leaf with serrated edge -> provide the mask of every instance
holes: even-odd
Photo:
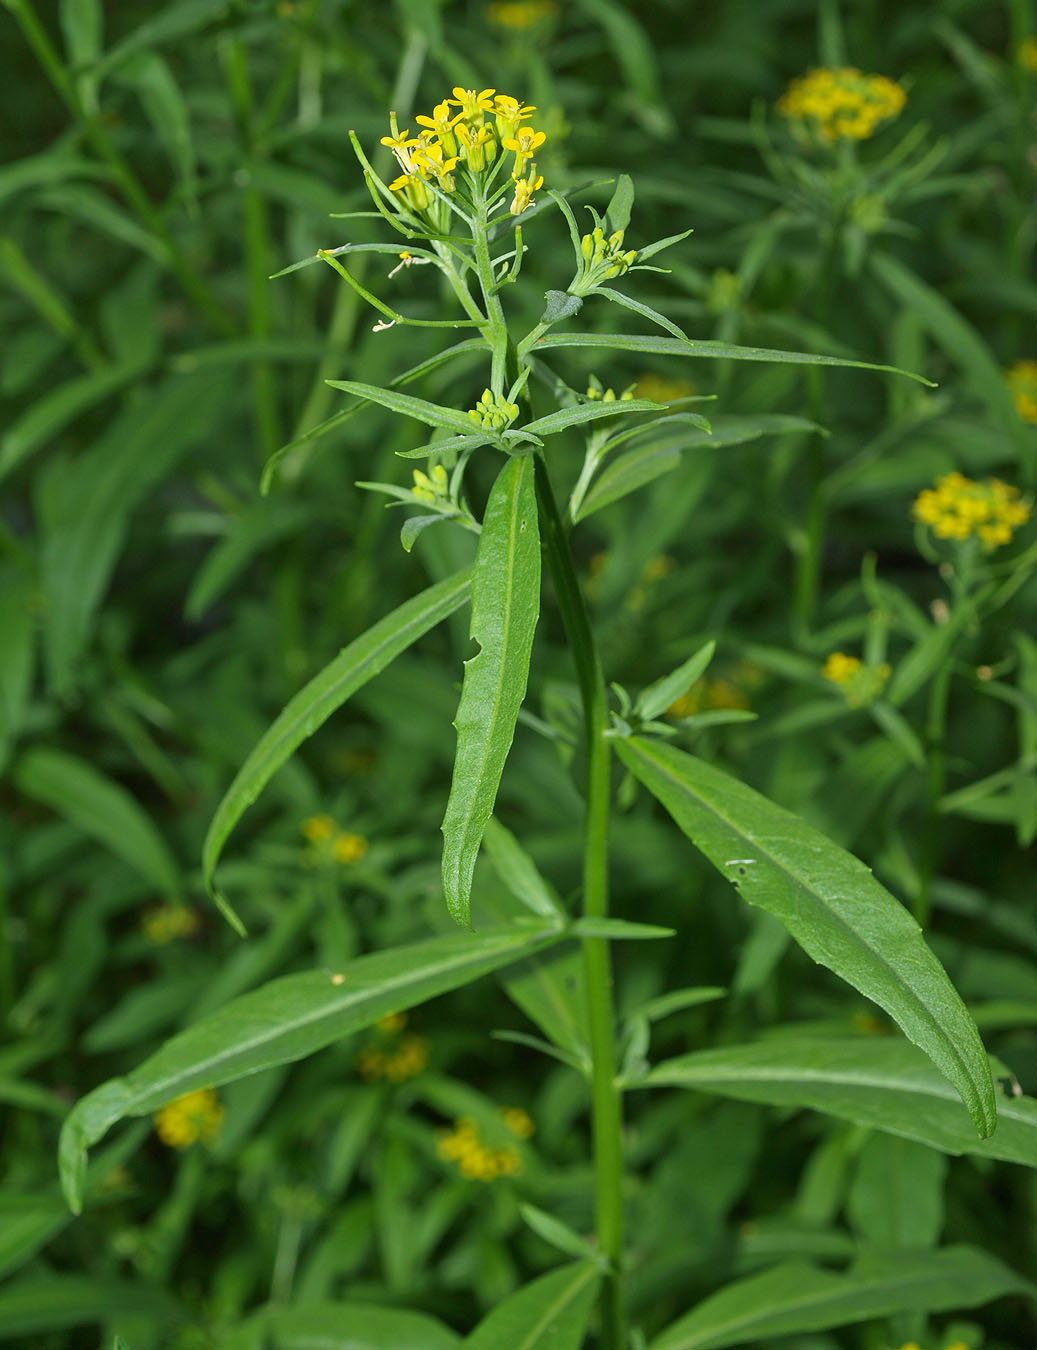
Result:
[[[59,1153],[63,1189],[72,1209],[79,1212],[87,1149],[122,1118],[149,1114],[167,1102],[202,1086],[217,1086],[273,1066],[301,1059],[394,1011],[405,1010],[561,940],[559,928],[531,922],[520,931],[452,935],[366,955],[345,964],[340,972],[314,971],[284,976],[230,1002],[174,1037],[130,1074],[103,1084],[78,1102],[63,1125]]]
[[[468,925],[472,875],[486,823],[490,818],[526,688],[532,644],[540,605],[540,543],[532,456],[511,457],[498,474],[487,504],[472,579],[472,616],[470,634],[481,650],[467,662],[456,719],[457,747],[451,790],[442,827],[444,839],[442,874],[448,910],[459,923]]]
[[[775,915],[807,953],[884,1008],[957,1088],[981,1136],[992,1134],[997,1120],[993,1085],[986,1055],[973,1021],[938,960],[928,948],[916,920],[876,881],[867,867],[806,823],[724,772],[669,745],[633,738],[614,742],[620,760],[664,806],[691,841],[739,890],[745,900]]]

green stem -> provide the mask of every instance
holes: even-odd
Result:
[[[583,703],[587,746],[587,804],[583,865],[583,913],[590,918],[608,916],[608,830],[610,803],[610,749],[607,737],[607,700],[604,678],[566,534],[542,454],[536,454],[536,486],[545,554],[577,673]],[[617,1088],[611,966],[608,941],[586,937],[582,945],[588,1004],[590,1045],[592,1060],[591,1103],[595,1180],[596,1222],[599,1247],[610,1263],[601,1298],[601,1350],[627,1350],[627,1337],[622,1278],[624,1223],[622,1195],[623,1162],[621,1097]]]
[[[490,389],[495,396],[502,396],[505,390],[506,374],[509,346],[508,328],[493,272],[487,228],[488,213],[483,202],[474,232],[474,258],[486,314],[486,325],[484,332],[492,348]]]
[[[951,660],[949,652],[935,676],[930,689],[926,731],[927,766],[926,812],[922,835],[922,851],[919,884],[914,906],[915,917],[923,929],[928,926],[931,910],[931,890],[940,855],[941,825],[939,803],[944,793],[946,780],[946,736],[948,701],[951,672]]]
[[[86,111],[74,85],[29,0],[7,0],[40,64],[98,155],[107,165],[127,201],[162,246],[167,264],[199,311],[222,336],[236,336],[236,327],[201,277],[197,274],[170,235],[164,220],[132,169],[113,144],[99,120]]]

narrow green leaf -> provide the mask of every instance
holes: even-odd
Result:
[[[529,1227],[544,1240],[569,1256],[581,1261],[600,1262],[602,1258],[600,1253],[588,1239],[554,1216],[539,1208],[527,1203],[519,1204],[520,1214]]]
[[[378,404],[398,414],[414,418],[432,426],[449,428],[461,433],[472,433],[474,426],[473,420],[460,411],[387,388],[349,381],[328,380],[327,384],[331,387]]]
[[[647,319],[684,342],[691,341],[679,326],[650,306],[610,287],[598,286],[592,293],[604,296],[611,301]]]
[[[664,250],[682,241],[694,231],[690,228],[681,232],[653,242],[637,250],[637,261],[635,265],[635,271],[638,264]]]
[[[56,811],[125,862],[164,896],[172,899],[180,896],[182,889],[179,869],[161,834],[127,790],[78,757],[44,747],[33,747],[24,753],[13,766],[13,781],[20,792]]]
[[[715,640],[709,640],[673,672],[643,689],[635,701],[634,709],[638,716],[646,720],[651,720],[661,715],[674,701],[688,690],[709,666],[715,651]]]
[[[757,1345],[764,1338],[844,1326],[904,1312],[934,1312],[978,1306],[1010,1293],[1033,1296],[1034,1286],[993,1257],[976,1248],[961,1245],[932,1252],[901,1252],[864,1257],[846,1273],[835,1273],[799,1262],[783,1264],[730,1284],[701,1303],[651,1342],[648,1350],[720,1350],[724,1347]]]
[[[525,425],[522,430],[542,437],[556,434],[573,426],[625,413],[653,412],[664,409],[667,405],[644,399],[617,400],[608,402],[594,401],[559,410]]]
[[[69,1223],[68,1211],[56,1189],[50,1191],[21,1194],[10,1191],[0,1194],[0,1277],[4,1277],[25,1263]]]
[[[9,751],[21,728],[30,700],[36,652],[36,620],[32,610],[33,585],[31,579],[15,574],[7,585],[0,584],[0,773],[4,768]]]
[[[224,846],[237,821],[277,770],[306,738],[313,734],[342,703],[389,664],[400,653],[465,602],[470,590],[470,571],[466,568],[407,601],[350,644],[290,701],[247,758],[217,808],[206,835],[202,860],[205,883],[212,894],[214,870]]]
[[[635,196],[633,180],[626,174],[620,174],[617,179],[616,186],[605,213],[606,228],[605,232],[608,236],[619,230],[625,231],[629,225]]]
[[[509,891],[534,913],[547,918],[563,919],[564,913],[556,897],[540,873],[535,864],[510,831],[492,816],[487,822],[484,833],[484,842],[487,854],[499,878]]]
[[[873,877],[870,870],[811,826],[718,769],[668,745],[633,738],[615,741],[616,752],[626,767],[658,798],[691,841],[749,902],[776,916],[807,953],[884,1008],[957,1088],[981,1136],[990,1135],[997,1122],[994,1091],[986,1056],[974,1023],[939,962],[926,945],[917,922]]]
[[[197,209],[197,187],[196,162],[187,103],[166,59],[153,50],[139,52],[120,66],[119,77],[135,89],[156,137],[164,149],[183,195],[193,210]]]
[[[798,1039],[782,1036],[744,1045],[693,1053],[662,1062],[634,1087],[675,1086],[779,1107],[813,1109],[860,1125],[908,1138],[949,1154],[972,1154],[1037,1167],[1037,1100],[1024,1096],[998,1095],[998,1129],[988,1138],[979,1138],[955,1091],[922,1053],[898,1036]]]
[[[693,341],[689,343],[673,338],[647,337],[643,335],[559,333],[552,332],[539,337],[534,344],[537,351],[552,347],[585,347],[700,358],[849,367],[903,375],[929,387],[935,387],[932,381],[911,372],[895,367],[852,359],[771,349],[746,347],[722,343]]]
[[[510,457],[500,472],[488,499],[472,580],[472,616],[470,634],[481,650],[467,662],[456,719],[457,747],[451,790],[444,819],[443,885],[449,911],[460,924],[468,925],[472,874],[485,827],[491,814],[526,688],[531,650],[540,604],[540,546],[532,455]]]
[[[87,1150],[121,1119],[150,1114],[165,1103],[199,1087],[220,1085],[273,1066],[301,1059],[394,1011],[403,1011],[560,940],[559,928],[531,925],[523,930],[478,934],[454,934],[363,956],[345,964],[339,972],[313,971],[281,977],[229,1003],[172,1038],[129,1075],[104,1083],[77,1103],[63,1125],[59,1152],[62,1186],[72,1210],[80,1212]]]
[[[508,1297],[488,1314],[462,1343],[462,1350],[556,1350],[579,1350],[583,1344],[600,1281],[598,1263],[581,1261],[541,1276]]]
[[[289,1307],[267,1309],[251,1318],[246,1325],[221,1337],[221,1350],[457,1350],[461,1343],[457,1334],[427,1314],[374,1304],[351,1302],[294,1303]]]

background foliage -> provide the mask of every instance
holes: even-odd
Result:
[[[673,709],[683,741],[852,849],[915,908],[1012,1089],[1037,1096],[1037,924],[1030,878],[1037,821],[1037,662],[1032,527],[988,559],[954,553],[911,524],[914,497],[950,471],[1033,488],[1037,442],[1002,373],[1036,352],[1035,74],[1024,55],[1037,27],[1030,3],[732,0],[698,4],[571,0],[554,5],[180,1],[163,5],[7,2],[0,33],[15,78],[0,82],[4,430],[0,442],[0,897],[1,1339],[46,1347],[128,1346],[297,1345],[331,1300],[412,1311],[400,1344],[448,1346],[535,1276],[584,1321],[593,1292],[577,1237],[593,1228],[585,1103],[579,1076],[529,1043],[534,1030],[578,1054],[581,1028],[545,1024],[543,981],[580,979],[568,954],[516,966],[332,1044],[306,1061],[245,1077],[155,1133],[146,1119],[111,1137],[91,1159],[84,1214],[73,1220],[57,1190],[54,1153],[66,1108],[100,1082],[130,1071],[173,1033],[270,979],[448,935],[438,863],[468,615],[456,612],[363,689],[278,774],[231,841],[219,880],[249,930],[241,941],[203,897],[201,843],[221,795],[266,727],[302,684],[375,620],[471,561],[471,537],[438,529],[401,551],[394,515],[356,479],[409,483],[412,430],[375,408],[307,437],[345,404],[326,379],[383,383],[440,349],[435,329],[374,331],[355,294],[318,266],[268,277],[322,247],[385,239],[382,222],[328,218],[370,206],[347,134],[374,150],[390,110],[424,108],[452,85],[510,89],[536,104],[549,137],[540,167],[559,188],[635,177],[630,245],[695,227],[636,294],[701,340],[818,351],[918,370],[938,388],[866,373],[578,351],[558,355],[570,384],[663,396],[714,395],[725,430],[668,446],[640,495],[599,503],[574,535],[610,680],[646,686],[714,638],[714,664]],[[876,1107],[879,1090],[797,1088],[820,1064],[797,1061],[797,1036],[832,1037],[834,1065],[879,1080],[902,1048],[870,1005],[811,964],[768,916],[741,905],[630,779],[622,784],[611,849],[616,914],[677,930],[671,941],[616,943],[616,986],[630,1073],[665,1058],[685,1091],[630,1092],[627,1111],[633,1315],[650,1338],[731,1279],[778,1280],[776,1261],[807,1261],[796,1288],[849,1299],[830,1282],[861,1261],[935,1281],[930,1317],[864,1304],[840,1331],[761,1324],[738,1340],[658,1338],[657,1345],[1014,1347],[1033,1341],[1034,1201],[1032,1118],[989,1150],[947,1126],[946,1154],[919,1144],[918,1101]],[[497,810],[563,899],[579,887],[580,766],[571,753],[577,694],[555,611],[544,606],[529,694]],[[789,81],[815,65],[855,65],[901,81],[906,109],[850,156],[812,145],[774,110]],[[569,277],[565,221],[544,211],[525,230],[531,252],[507,301],[535,324],[546,292]],[[392,304],[435,318],[444,303],[431,276],[360,253],[354,272]],[[761,1038],[791,1087],[723,1086],[709,1051]],[[502,830],[477,872],[477,903],[508,912],[509,834]],[[427,378],[422,396],[469,408],[485,382],[477,368]],[[835,651],[890,674],[862,696],[822,672]],[[562,482],[576,478],[578,448],[553,441]],[[267,458],[291,441],[266,494],[259,487]],[[610,306],[598,331],[637,326]],[[771,419],[807,416],[827,437]],[[511,1343],[491,1327],[473,1346]]]

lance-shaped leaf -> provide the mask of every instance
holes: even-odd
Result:
[[[462,1343],[462,1350],[567,1350],[579,1350],[583,1344],[601,1277],[600,1265],[596,1262],[581,1261],[543,1275],[512,1294],[491,1311]]]
[[[337,972],[313,971],[281,977],[235,1000],[175,1036],[126,1077],[110,1080],[79,1101],[63,1124],[59,1152],[62,1186],[71,1208],[77,1213],[81,1205],[87,1150],[122,1118],[149,1114],[165,1103],[202,1086],[217,1086],[276,1065],[301,1059],[393,1012],[405,1010],[560,940],[563,932],[555,925],[530,921],[522,929],[482,934],[454,934],[359,957]]]
[[[845,1273],[836,1273],[801,1262],[784,1263],[725,1286],[650,1342],[649,1350],[721,1350],[725,1347],[758,1345],[763,1338],[838,1327],[905,1312],[933,1312],[978,1306],[1009,1293],[1033,1294],[1033,1286],[997,1259],[976,1248],[962,1245],[935,1251],[885,1253],[865,1256]]]
[[[885,1036],[787,1039],[783,1036],[753,1043],[691,1053],[661,1062],[632,1087],[674,1086],[731,1098],[787,1108],[808,1108],[863,1126],[909,1138],[951,1155],[972,1154],[1037,1167],[1037,1100],[1026,1096],[1005,1095],[998,1098],[998,1126],[992,1137],[979,1138],[954,1089],[922,1052],[899,1037]]]
[[[561,409],[525,425],[522,430],[542,437],[556,434],[573,426],[621,414],[658,411],[665,409],[667,405],[644,399],[621,399],[606,401],[595,401]]]
[[[487,503],[472,579],[472,616],[470,634],[481,649],[466,665],[456,720],[457,748],[451,790],[442,827],[444,842],[442,873],[448,910],[459,923],[468,925],[472,876],[483,833],[490,817],[526,689],[532,643],[540,608],[540,544],[532,456],[509,458],[498,476]]]
[[[538,337],[531,345],[537,351],[552,347],[583,347],[699,358],[849,367],[903,375],[930,387],[935,387],[932,381],[901,368],[852,359],[775,349],[755,348],[717,342],[683,341],[679,339],[630,334],[558,333],[551,332]],[[520,355],[530,349],[522,347]]]
[[[739,891],[745,900],[775,915],[805,951],[885,1009],[957,1089],[982,1137],[993,1132],[997,1119],[993,1085],[987,1059],[975,1024],[939,962],[927,946],[917,922],[875,879],[867,867],[802,820],[706,762],[664,744],[633,738],[615,741],[620,760],[665,807],[688,838]]]
[[[403,394],[391,389],[349,381],[328,380],[328,384],[334,388],[368,400],[399,414],[412,417],[431,426],[449,428],[462,433],[470,433],[473,429],[473,421],[463,413],[444,405],[438,405],[411,395]]]
[[[470,569],[462,570],[411,598],[351,643],[289,702],[247,758],[218,807],[210,825],[203,848],[203,872],[206,885],[212,892],[214,871],[224,845],[238,820],[276,771],[305,739],[314,733],[345,700],[388,665],[395,657],[466,601],[470,587]]]

